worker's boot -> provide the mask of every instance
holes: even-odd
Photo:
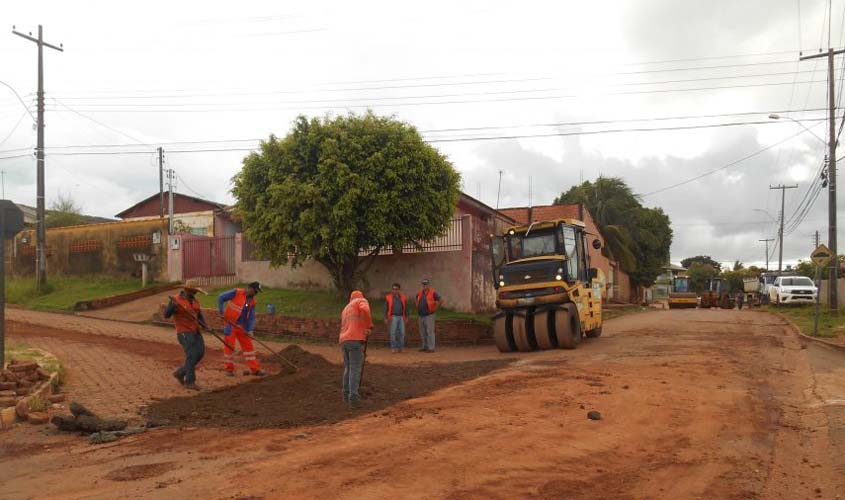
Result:
[[[194,391],[200,391],[199,385],[198,387],[196,383],[192,383],[185,385],[186,389]]]
[[[177,370],[172,373],[172,374],[181,385],[185,385],[185,383],[184,376],[179,372],[181,371]]]

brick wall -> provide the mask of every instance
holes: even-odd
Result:
[[[313,318],[300,318],[277,315],[257,314],[256,323],[256,333],[282,337],[291,336],[306,339],[336,342],[340,331],[340,320]],[[492,331],[490,326],[471,322],[457,321],[436,321],[436,342],[442,345],[492,344]],[[412,347],[421,345],[417,321],[409,321],[406,330],[406,345]],[[388,344],[388,327],[378,319],[375,324],[371,341],[381,344]],[[203,314],[209,325],[216,330],[223,329],[223,322],[215,309],[203,309]],[[156,322],[171,322],[163,318],[165,305],[161,304],[155,318]]]

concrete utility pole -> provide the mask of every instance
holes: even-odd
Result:
[[[46,282],[46,236],[45,213],[45,182],[44,119],[43,52],[44,46],[63,52],[62,43],[58,47],[43,41],[42,26],[38,25],[38,38],[15,31],[14,26],[12,33],[37,44],[38,50],[38,79],[37,102],[37,145],[36,149],[37,165],[37,208],[36,238],[37,242],[36,251],[36,286],[39,291]]]
[[[798,185],[785,186],[787,185],[781,185],[779,186],[770,186],[770,189],[778,189],[782,191],[782,201],[780,217],[780,224],[778,236],[779,238],[779,253],[778,276],[780,276],[782,272],[783,243],[784,229],[785,205],[785,189],[797,189]]]
[[[158,164],[159,168],[160,188],[160,218],[163,219],[164,213],[164,200],[163,177],[163,148],[158,146]]]
[[[836,123],[835,116],[835,83],[834,56],[845,53],[845,49],[835,50],[830,47],[826,53],[822,52],[814,55],[800,57],[799,60],[804,60],[822,57],[828,57],[828,72],[829,138],[828,142],[829,150],[828,178],[829,212],[828,246],[833,256],[830,266],[829,275],[829,310],[831,314],[838,314],[838,272],[837,231],[836,174],[836,148],[837,144],[835,127]]]
[[[174,230],[174,173],[175,173],[173,169],[167,169],[168,180],[169,202],[168,210],[169,220],[169,234],[172,234]]]
[[[765,255],[766,269],[768,272],[769,262],[769,242],[776,241],[773,239],[760,239],[757,241],[764,242],[765,242]]]

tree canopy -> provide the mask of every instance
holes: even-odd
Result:
[[[583,204],[590,212],[603,235],[610,255],[619,262],[622,269],[629,274],[634,285],[651,286],[669,260],[669,252],[673,235],[669,218],[661,208],[650,208],[644,207],[628,185],[622,179],[610,177],[600,177],[594,182],[587,181],[570,189],[555,199],[555,204]]]
[[[51,228],[71,226],[85,224],[85,219],[81,213],[82,207],[76,203],[70,195],[65,195],[60,193],[56,199],[51,202],[50,206],[45,218],[46,227]]]
[[[308,259],[313,259],[330,271],[337,289],[347,292],[359,285],[375,255],[388,247],[399,249],[407,245],[417,245],[442,235],[448,228],[458,200],[460,176],[445,156],[424,141],[414,127],[390,117],[381,117],[368,112],[362,115],[318,118],[297,117],[288,136],[280,139],[274,136],[263,142],[259,152],[249,154],[243,161],[243,168],[233,179],[236,208],[242,218],[246,236],[273,265],[300,265]]]
[[[711,266],[718,271],[721,271],[721,263],[714,260],[710,256],[704,255],[697,255],[697,256],[684,259],[681,262],[681,266],[685,268],[690,269],[693,263],[707,264]]]

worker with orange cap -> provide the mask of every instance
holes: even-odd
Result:
[[[372,331],[373,325],[369,304],[360,291],[356,290],[351,293],[349,302],[342,311],[341,326],[339,341],[343,355],[344,364],[343,379],[343,399],[353,408],[360,407],[359,387],[364,358],[364,347],[368,338]]]

